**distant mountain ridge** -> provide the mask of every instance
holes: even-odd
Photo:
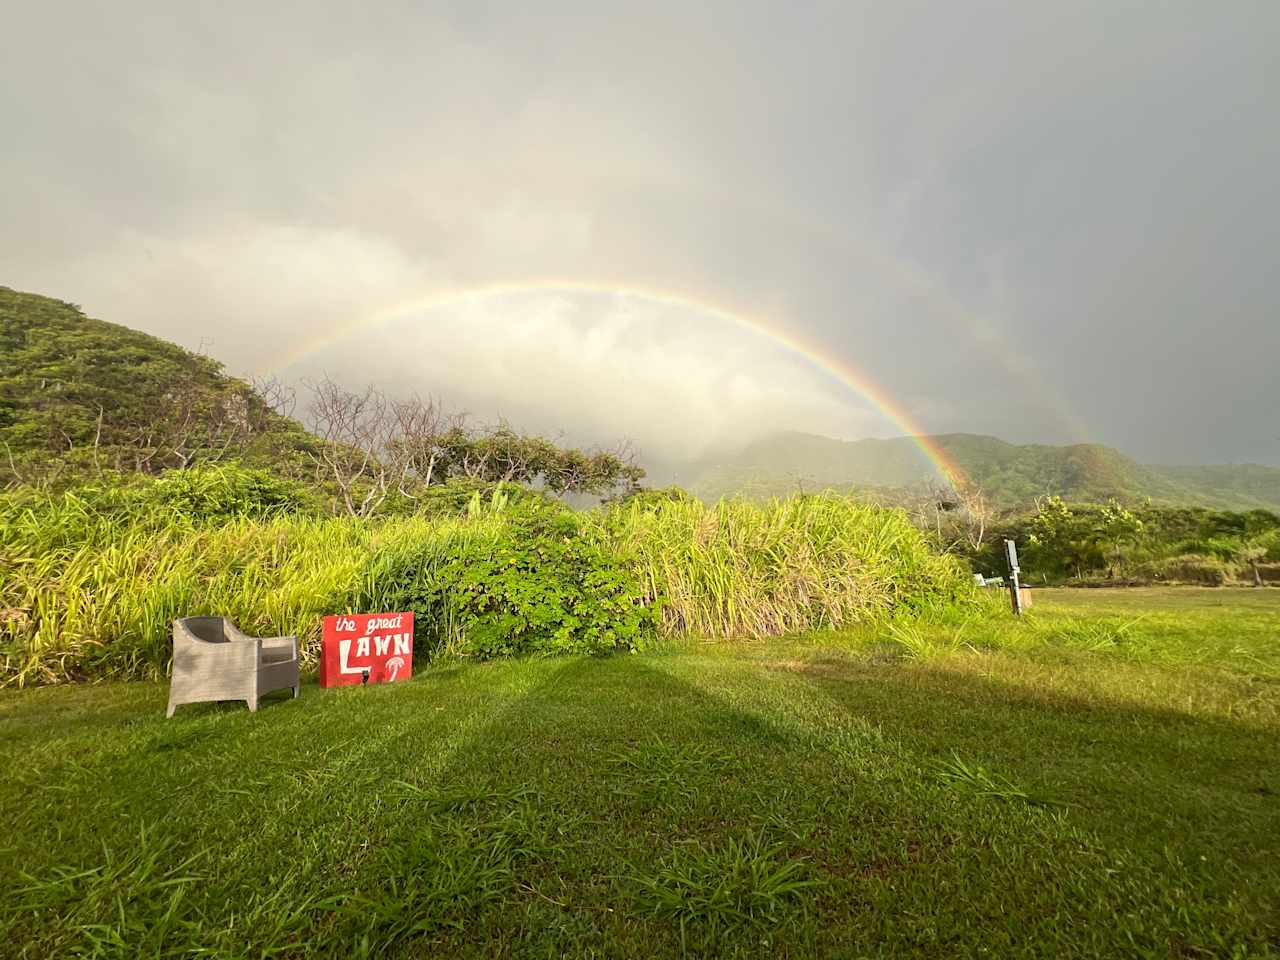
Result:
[[[937,435],[927,439],[998,507],[1012,507],[1050,493],[1077,502],[1141,501],[1148,497],[1156,503],[1234,510],[1265,509],[1280,512],[1280,469],[1254,464],[1195,466],[1143,465],[1112,448],[1100,444],[1052,445],[1010,443],[993,437],[960,433]],[[734,494],[765,496],[828,488],[917,488],[942,477],[914,439],[906,437],[845,441],[799,432],[784,432],[757,440],[736,453],[709,458],[680,471],[676,481],[706,500]]]

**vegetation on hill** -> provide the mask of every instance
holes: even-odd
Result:
[[[292,418],[297,399],[292,390],[276,382],[251,384],[225,375],[219,363],[146,334],[87,317],[74,304],[0,288],[0,480],[67,487],[112,475],[111,483],[129,483],[128,474],[158,474],[164,470],[232,460],[304,482],[339,511],[361,516],[384,512],[414,512],[422,498],[435,499],[433,486],[459,479],[481,485],[506,482],[538,486],[559,494],[617,495],[635,490],[645,474],[628,449],[583,451],[515,431],[505,424],[477,425],[430,400],[390,397],[373,387],[356,392],[327,379],[306,386],[308,430]]]
[[[1173,466],[1150,467],[1152,470],[1178,484],[1179,488],[1190,492],[1198,504],[1236,510],[1265,509],[1280,513],[1280,469],[1256,464],[1236,464],[1231,465]]]
[[[234,455],[252,465],[286,466],[294,473],[316,442],[301,426],[277,413],[249,384],[223,375],[220,363],[159,339],[122,326],[86,317],[76,305],[0,287],[0,455],[0,468],[11,480],[64,480],[106,470],[152,473]]]
[[[1074,502],[1104,503],[1113,498],[1129,505],[1148,501],[1171,506],[1196,506],[1224,510],[1280,509],[1280,469],[1255,465],[1226,465],[1203,467],[1144,466],[1108,447],[1092,444],[1064,446],[1011,444],[995,438],[968,434],[945,434],[930,438],[984,495],[994,509],[1025,507],[1038,498],[1053,495]],[[845,441],[790,431],[757,441],[736,454],[722,455],[682,472],[686,488],[708,501],[727,495],[776,496],[799,490],[849,489],[909,497],[911,491],[944,482],[910,437]]]
[[[955,602],[976,602],[959,562],[933,553],[903,514],[834,497],[710,507],[678,496],[636,495],[643,473],[628,450],[580,451],[498,425],[478,427],[432,400],[351,390],[328,379],[308,385],[310,433],[284,414],[291,397],[277,385],[251,385],[225,376],[215,362],[142,334],[89,318],[69,303],[1,290],[0,439],[8,452],[9,491],[0,498],[0,680],[18,684],[86,677],[160,675],[167,668],[171,619],[200,612],[233,615],[249,632],[298,634],[311,660],[322,614],[365,609],[412,609],[419,615],[418,649],[425,658],[443,651],[478,658],[534,652],[636,650],[656,635],[762,636],[852,622]],[[549,498],[555,494],[589,494],[625,500],[593,511],[575,511]]]

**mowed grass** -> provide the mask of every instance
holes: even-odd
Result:
[[[133,682],[4,692],[1,698],[0,952],[18,956],[966,956],[1274,956],[1280,945],[1280,591],[1040,591],[1028,622],[885,629],[746,643],[678,643],[648,655],[435,665],[401,685],[326,691],[308,685],[300,699],[266,702],[255,716],[239,705],[190,706],[164,721],[165,685]]]

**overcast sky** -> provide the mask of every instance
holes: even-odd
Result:
[[[1016,441],[1105,441],[1149,462],[1280,461],[1280,2],[1118,3],[505,3],[470,1],[445,4],[7,3],[0,40],[0,283],[74,301],[94,315],[204,349],[238,374],[272,371],[294,379],[327,371],[356,385],[375,377],[396,390],[436,393],[478,414],[601,441],[624,435],[665,456],[787,427],[853,438],[902,432],[876,406],[751,324],[764,327],[877,385],[927,432],[986,432]]]

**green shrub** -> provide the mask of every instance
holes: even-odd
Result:
[[[1213,536],[1204,538],[1187,540],[1173,545],[1174,556],[1169,559],[1178,559],[1191,555],[1215,558],[1224,561],[1230,561],[1236,557],[1244,546],[1244,541],[1241,537],[1223,536]]]
[[[0,496],[0,543],[31,555],[115,540],[125,532],[186,530],[217,525],[237,518],[262,518],[297,513],[313,515],[320,513],[320,503],[307,488],[264,471],[232,463],[170,471],[158,477],[104,473],[94,481],[57,492],[22,486]]]
[[[500,523],[490,523],[482,535],[453,540],[442,550],[406,549],[391,564],[381,562],[368,583],[367,595],[385,609],[413,609],[416,623],[424,623],[434,648],[452,647],[463,654],[484,658],[532,653],[594,653],[639,649],[654,631],[654,604],[646,597],[642,580],[625,561],[581,516],[556,505],[529,501],[510,511]]]
[[[138,502],[146,508],[173,512],[199,523],[216,523],[239,517],[260,517],[284,513],[309,512],[316,506],[302,485],[280,478],[266,470],[247,468],[233,463],[166,472],[155,480],[138,486]]]
[[[1222,586],[1238,574],[1237,566],[1211,555],[1187,554],[1149,562],[1136,571],[1140,578],[1158,581],[1199,584],[1213,586]]]
[[[441,518],[466,516],[473,499],[478,495],[484,500],[489,500],[496,494],[514,502],[529,499],[543,501],[547,496],[542,492],[509,482],[495,482],[487,480],[452,477],[446,481],[417,489],[411,496],[393,490],[379,509],[378,516],[383,517],[416,515]]]
[[[679,486],[672,485],[664,488],[644,488],[636,491],[622,498],[620,502],[632,507],[639,506],[647,508],[659,508],[664,504],[669,502],[686,503],[696,499]]]
[[[178,525],[157,531],[123,525],[103,541],[32,555],[8,555],[0,588],[0,672],[3,682],[24,683],[113,676],[147,678],[165,674],[171,654],[171,620],[180,616],[214,614],[231,616],[248,632],[263,635],[292,634],[303,640],[304,655],[313,659],[321,615],[349,611],[354,587],[373,547],[374,528],[352,520],[279,517],[264,521],[244,518],[208,530]]]
[[[994,526],[990,540],[970,556],[976,569],[989,573],[1004,569],[1000,543],[1005,536],[1018,541],[1025,575],[1036,582],[1121,578],[1215,583],[1233,577],[1241,564],[1247,565],[1260,548],[1265,559],[1280,561],[1280,517],[1262,510],[1237,513],[1189,507],[1176,508],[1150,505],[1130,510],[1118,509],[1118,505],[1067,504],[1052,496],[1041,502],[1035,513],[1002,517]]]

